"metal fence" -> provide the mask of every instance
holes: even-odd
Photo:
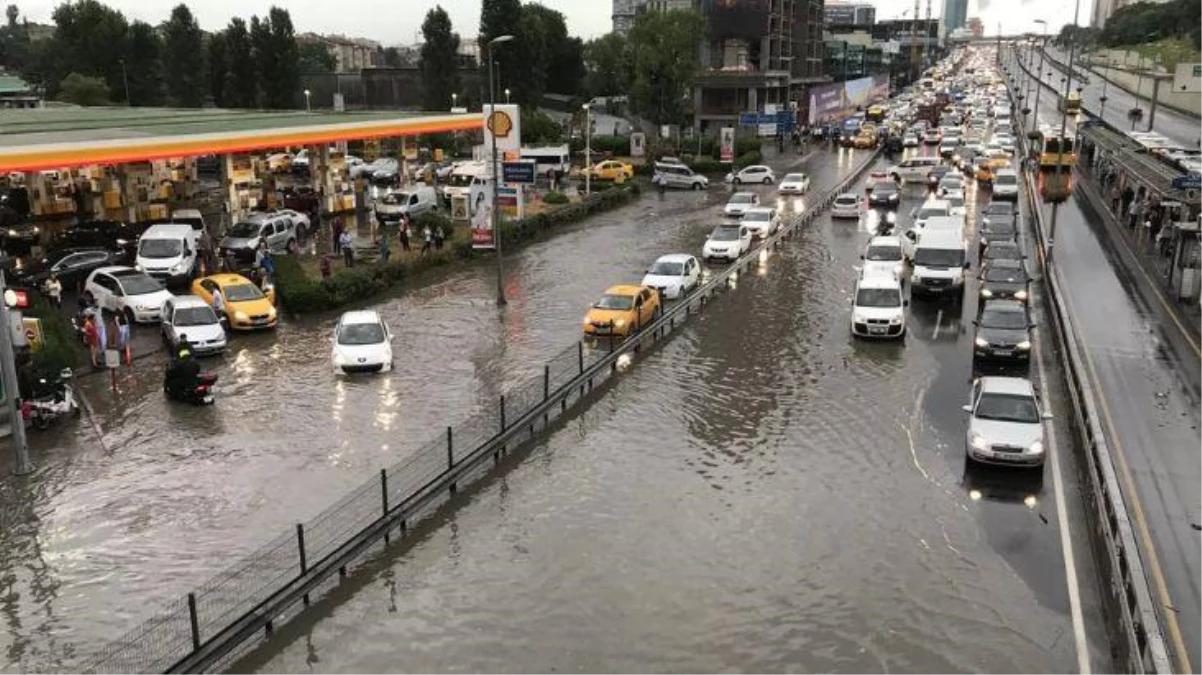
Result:
[[[492,464],[513,447],[527,441],[618,373],[633,359],[669,337],[727,287],[732,278],[754,265],[760,256],[815,219],[877,156],[873,151],[837,187],[815,199],[810,210],[787,223],[735,263],[671,306],[628,338],[600,338],[589,343],[578,342],[547,361],[540,372],[502,394],[494,408],[486,408],[423,445],[405,459],[384,469],[314,518],[281,535],[99,651],[87,672],[202,672],[225,662],[247,642],[273,631],[273,622],[298,602],[309,605],[310,594],[335,573],[345,575],[349,564],[382,539],[387,545],[393,533],[403,534],[416,516]]]

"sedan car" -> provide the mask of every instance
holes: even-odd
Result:
[[[758,207],[746,210],[741,223],[748,228],[754,238],[765,238],[775,233],[780,228],[780,220],[774,208],[766,207]]]
[[[40,259],[29,262],[27,266],[15,272],[13,276],[17,282],[42,288],[51,276],[56,276],[64,289],[74,289],[96,268],[119,265],[125,257],[121,254],[107,249],[95,247],[67,248],[50,252]]]
[[[778,192],[781,194],[802,195],[808,192],[810,185],[810,179],[805,173],[789,173],[784,176],[778,187]]]
[[[220,290],[223,299],[224,313],[228,320],[230,328],[236,330],[250,330],[274,328],[278,321],[278,315],[274,305],[274,290],[270,288],[265,292],[252,282],[241,275],[222,273],[194,280],[191,292],[202,299],[208,304],[215,307],[214,294]]]
[[[750,192],[736,192],[730,198],[723,210],[725,216],[731,218],[741,218],[750,209],[759,205],[760,201],[757,194]]]
[[[966,434],[966,454],[969,461],[1012,466],[1042,466],[1045,454],[1043,420],[1051,418],[1050,414],[1042,413],[1030,381],[1025,378],[1003,377],[981,377],[974,382],[969,403],[961,408],[970,415]]]
[[[178,346],[185,341],[192,352],[198,355],[220,353],[227,348],[227,337],[221,320],[213,309],[201,298],[191,295],[184,295],[168,299],[163,306],[160,326],[164,342],[172,346]]]
[[[1027,272],[1022,261],[1012,260],[996,260],[983,265],[980,277],[980,289],[979,293],[982,300],[995,299],[1008,299],[1026,303],[1029,298],[1029,288],[1031,279]]]
[[[648,270],[642,281],[642,286],[654,288],[666,299],[677,299],[686,294],[700,283],[701,268],[699,261],[693,256],[688,254],[670,254],[659,257]]]
[[[628,337],[655,319],[662,311],[659,293],[654,289],[646,286],[626,285],[618,285],[608,288],[599,300],[595,302],[583,320],[583,331],[586,336],[592,337],[610,335]]]
[[[903,147],[910,148],[917,147],[920,143],[919,137],[916,133],[908,132],[904,134],[902,141]]]
[[[732,175],[728,174],[728,182],[731,181],[736,184],[745,183],[754,183],[773,184],[776,180],[774,172],[770,167],[762,165],[752,165],[744,168],[738,172]]]
[[[936,145],[940,143],[942,139],[942,133],[937,129],[929,129],[923,133],[923,143],[927,145]]]
[[[851,193],[845,193],[836,197],[831,207],[830,214],[831,218],[851,218],[858,219],[862,214],[864,201],[862,195]]]
[[[1031,348],[1030,333],[1031,324],[1028,317],[1025,303],[1013,300],[991,299],[985,301],[979,316],[973,323],[976,327],[976,334],[974,340],[974,360],[1001,360],[1025,363],[1029,360]]]
[[[936,194],[942,197],[950,191],[958,191],[963,192],[965,188],[965,182],[963,178],[959,173],[947,172],[941,178],[936,187]]]
[[[736,260],[750,249],[752,242],[752,237],[749,227],[733,224],[719,225],[711,234],[703,246],[703,253],[702,257],[706,262],[719,259],[730,261]]]
[[[341,316],[335,329],[332,351],[332,361],[334,372],[344,374],[387,372],[391,370],[393,362],[392,337],[387,326],[376,311],[372,310],[348,311]]]
[[[891,180],[889,173],[886,171],[875,171],[870,172],[865,182],[865,188],[866,192],[870,192],[873,190],[877,183]]]
[[[868,203],[870,207],[878,207],[895,208],[899,205],[901,191],[899,186],[893,181],[887,179],[876,184],[873,189],[868,198]]]
[[[130,323],[140,322],[151,323],[159,321],[164,303],[173,296],[161,283],[138,270],[130,267],[116,266],[114,267],[103,267],[93,270],[85,282],[84,291],[85,297],[90,297],[98,307],[117,313],[123,314]]]

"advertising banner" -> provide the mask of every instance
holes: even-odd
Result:
[[[880,74],[875,76],[811,87],[809,91],[810,101],[808,122],[812,124],[839,121],[855,113],[858,108],[863,109],[874,103],[884,100],[889,97],[889,74]]]
[[[516,154],[520,153],[521,143],[520,110],[518,105],[499,104],[494,106],[490,105],[484,107],[482,114],[484,121],[484,146],[491,154],[493,137],[496,137],[496,148],[499,155],[511,152]]]
[[[470,199],[472,243],[474,249],[495,249],[494,232],[492,226],[493,203],[491,185],[485,184],[473,183],[470,188],[469,199]]]
[[[643,157],[645,154],[645,146],[646,138],[644,132],[635,132],[630,135],[631,149],[631,157]]]
[[[731,127],[722,127],[720,131],[721,146],[720,155],[720,161],[725,162],[733,162],[734,154],[735,128]]]
[[[520,185],[512,186],[500,186],[498,189],[498,203],[497,207],[506,219],[521,219],[524,215],[524,202],[522,189]]]

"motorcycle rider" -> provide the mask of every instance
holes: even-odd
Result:
[[[193,356],[186,335],[181,334],[172,360],[169,364],[165,374],[164,387],[173,398],[183,398],[197,386],[201,370],[199,364]]]

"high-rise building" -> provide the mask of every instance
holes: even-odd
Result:
[[[696,5],[695,0],[612,0],[612,11],[613,31],[622,35],[628,34],[633,26],[636,17],[641,13],[647,11],[665,11],[675,9],[688,9]]]
[[[965,27],[967,16],[967,10],[968,0],[945,0],[943,7],[943,32],[946,36],[956,29]]]
[[[707,19],[708,32],[700,50],[698,73],[693,82],[694,124],[704,131],[737,123],[740,113],[748,111],[783,110],[796,109],[803,113],[808,101],[806,89],[810,84],[825,81],[823,70],[825,55],[822,32],[824,20],[824,0],[700,0],[698,6]]]
[[[1093,10],[1090,25],[1095,28],[1102,28],[1111,15],[1118,10],[1127,6],[1135,4],[1140,1],[1148,2],[1156,4],[1163,4],[1171,0],[1094,0]]]

